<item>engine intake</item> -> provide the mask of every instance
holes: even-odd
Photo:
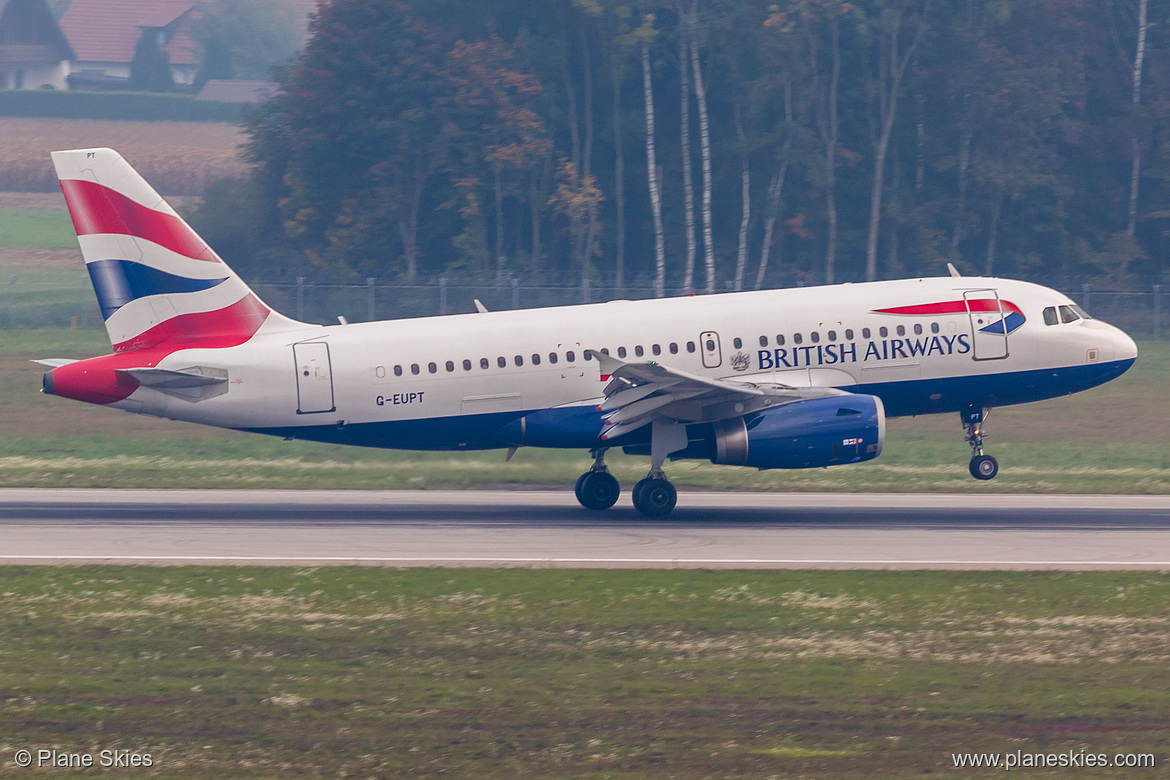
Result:
[[[844,395],[798,401],[741,417],[718,421],[714,424],[715,446],[713,463],[756,467],[760,469],[817,467],[866,461],[878,457],[884,445],[885,429],[884,407],[879,397],[868,395]]]

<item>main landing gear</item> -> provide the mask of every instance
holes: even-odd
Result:
[[[620,486],[616,479],[610,474],[604,463],[604,449],[592,451],[595,461],[591,469],[580,476],[577,481],[575,491],[577,499],[583,507],[593,510],[606,510],[613,506],[620,494]]]
[[[974,478],[985,481],[993,479],[998,473],[998,463],[994,457],[984,454],[983,447],[983,426],[991,411],[980,407],[972,407],[961,413],[963,424],[967,432],[966,441],[972,447],[973,455],[969,465],[969,471]]]
[[[603,460],[603,451],[594,451],[595,462],[592,468],[578,478],[575,489],[576,498],[584,508],[600,511],[608,509],[616,503],[620,493],[619,483],[608,471]],[[673,510],[677,502],[677,490],[666,478],[661,468],[652,468],[650,474],[635,485],[633,491],[633,501],[635,508],[645,516],[656,519],[664,517]]]

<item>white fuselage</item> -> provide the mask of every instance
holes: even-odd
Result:
[[[1072,303],[1066,296],[1035,284],[991,278],[935,278],[459,315],[332,326],[308,326],[259,335],[239,347],[177,350],[159,361],[158,368],[181,370],[200,365],[228,372],[228,391],[196,402],[144,386],[115,406],[169,418],[295,437],[377,446],[446,449],[530,444],[574,447],[589,446],[596,428],[589,420],[605,385],[597,361],[585,357],[590,349],[633,363],[651,361],[695,375],[732,380],[861,391],[881,397],[890,416],[949,411],[1038,400],[1084,389],[1120,375],[1136,358],[1136,345],[1121,330],[1092,319],[1046,325],[1042,310]],[[585,425],[580,431],[569,424],[564,436],[515,442],[516,434],[496,435],[507,423],[537,412],[555,427],[559,414]],[[966,300],[965,296],[1004,300],[1002,312],[881,313],[877,310]],[[989,333],[982,329],[1002,316],[1009,303],[1019,308],[1024,322]]]

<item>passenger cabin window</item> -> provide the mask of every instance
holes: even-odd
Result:
[[[733,339],[733,346],[736,350],[742,348],[742,342],[741,338],[737,337]]]
[[[395,365],[393,371],[396,376],[402,376],[403,370],[401,365]]]
[[[1059,307],[1062,323],[1069,323],[1080,319],[1080,317],[1071,307],[1064,305]]]
[[[558,355],[554,352],[550,352],[548,357],[550,364],[556,364],[558,361]]]
[[[481,369],[485,370],[489,368],[490,364],[489,360],[485,357],[480,359],[480,365]]]
[[[828,341],[833,342],[837,341],[837,334],[835,330],[830,330],[827,335]]]
[[[541,361],[541,356],[535,352],[531,357],[533,365],[540,365]]]
[[[635,355],[641,358],[644,354],[643,346],[639,345],[635,347]]]
[[[845,329],[845,339],[848,341],[852,341],[854,338],[854,332],[850,329]]]
[[[759,345],[762,347],[768,347],[768,337],[761,335],[759,338]]]
[[[678,354],[679,349],[677,343],[669,343],[669,350],[670,354]]]
[[[619,358],[625,358],[627,353],[626,347],[622,346],[617,349],[617,354]]]
[[[575,353],[572,351],[566,351],[566,361],[569,363],[573,363],[575,359]]]
[[[411,373],[414,375],[418,375],[420,372],[420,368],[418,364],[411,364]]]
[[[924,332],[921,324],[914,324],[913,328],[915,335],[920,335]]]
[[[437,373],[437,365],[433,362],[428,363],[428,372],[432,374]]]
[[[887,327],[883,326],[879,328],[879,333],[880,337],[885,338],[888,336],[888,331]]]
[[[655,357],[661,355],[661,346],[658,344],[654,344],[652,347],[652,353]]]
[[[454,372],[455,366],[453,361],[446,361],[445,367],[447,372]]]
[[[706,340],[706,350],[709,352],[715,352],[715,342],[711,339]]]
[[[696,349],[695,343],[692,341],[687,341],[686,348],[688,353],[694,353]]]
[[[464,359],[462,362],[462,366],[465,371],[470,371],[472,368],[472,362],[468,359]]]
[[[931,332],[935,334],[939,333],[940,327],[937,322],[931,322]]]
[[[898,336],[904,336],[905,334],[905,327],[901,325],[897,326],[896,331]]]
[[[798,345],[802,343],[803,337],[801,333],[795,333],[793,338],[794,343]]]
[[[784,346],[786,342],[784,334],[778,334],[776,337],[776,344],[779,346]]]
[[[813,332],[810,334],[810,338],[813,343],[819,343],[820,339],[820,335],[819,332]]]
[[[871,338],[871,330],[868,328],[863,328],[862,332],[862,336],[865,340]]]
[[[507,362],[506,357],[500,356],[497,359],[497,364],[499,368],[504,368],[507,366]]]
[[[514,358],[515,366],[519,367],[523,366],[524,362],[523,356],[517,354]]]

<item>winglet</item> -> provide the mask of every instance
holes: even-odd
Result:
[[[488,313],[489,310],[484,305],[477,297],[474,301],[475,306],[478,313]]]

